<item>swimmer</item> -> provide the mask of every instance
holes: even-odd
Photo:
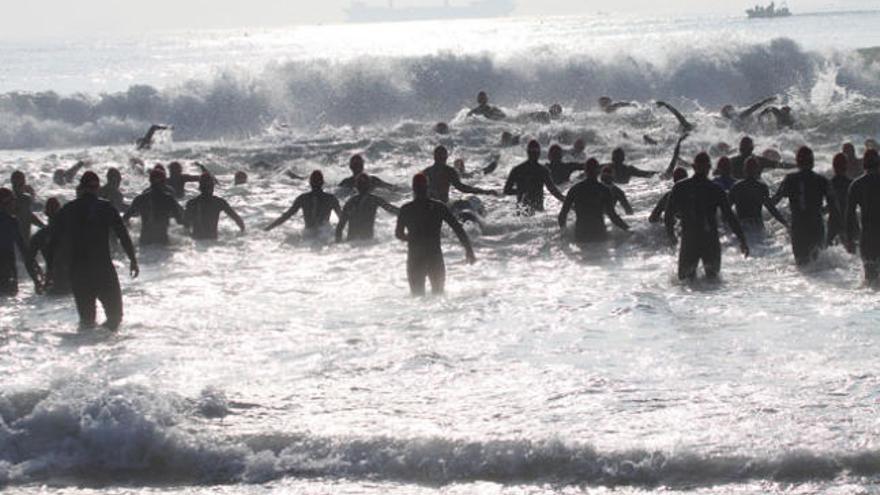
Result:
[[[89,328],[96,324],[96,302],[100,300],[107,318],[105,327],[113,331],[119,327],[123,317],[123,300],[118,278],[110,252],[110,233],[114,232],[130,261],[130,273],[133,279],[139,275],[139,268],[133,244],[118,211],[109,202],[99,199],[97,195],[100,188],[100,180],[95,172],[85,172],[80,180],[80,196],[62,208],[57,214],[47,253],[48,286],[61,283],[50,278],[56,273],[55,264],[58,260],[60,246],[67,246],[70,253],[70,262],[68,276],[82,327]]]
[[[715,279],[719,276],[721,267],[721,246],[718,231],[718,210],[739,240],[742,253],[748,258],[749,248],[740,224],[730,206],[727,196],[721,188],[709,180],[708,176],[711,166],[711,159],[707,153],[700,153],[695,158],[693,167],[694,175],[675,184],[669,198],[664,220],[668,236],[673,246],[678,243],[675,231],[676,221],[680,219],[682,230],[678,264],[678,279],[683,280],[694,279],[701,260],[708,279]]]
[[[529,216],[539,211],[544,211],[544,188],[560,201],[564,201],[565,197],[555,185],[547,168],[541,165],[539,161],[541,154],[541,147],[539,141],[533,140],[528,145],[527,149],[528,157],[527,161],[513,168],[510,173],[504,188],[504,195],[516,195],[520,213]]]
[[[630,165],[625,164],[626,155],[622,148],[616,148],[612,153],[612,160],[610,164],[603,165],[610,167],[613,173],[614,182],[618,184],[628,184],[633,177],[644,178],[649,178],[657,175],[657,172],[643,170]]]
[[[839,206],[830,182],[826,177],[814,173],[814,155],[811,149],[805,146],[800,148],[797,154],[797,164],[799,171],[786,176],[771,201],[776,205],[782,198],[787,198],[791,212],[791,241],[797,266],[802,266],[816,259],[820,251],[825,248],[826,236],[825,223],[823,217],[823,201],[826,203],[832,218],[840,218]]]
[[[755,103],[744,110],[739,111],[732,105],[726,105],[722,108],[720,113],[722,117],[738,126],[748,123],[753,114],[768,104],[778,99],[774,96],[762,100]]]
[[[561,146],[554,144],[548,149],[548,156],[549,162],[546,166],[555,185],[560,185],[569,182],[572,174],[578,171],[583,171],[583,164],[579,163],[569,163],[563,162],[563,150]]]
[[[729,192],[736,182],[732,175],[732,169],[730,159],[723,155],[717,162],[714,174],[713,182],[720,186],[725,192]]]
[[[175,199],[182,199],[185,195],[185,188],[187,183],[194,182],[198,183],[201,179],[201,175],[184,174],[183,171],[182,166],[179,162],[176,161],[169,163],[168,169],[169,173],[167,180],[167,185],[173,190]],[[197,163],[195,165],[199,167],[203,174],[207,173],[205,167]]]
[[[634,107],[637,105],[632,102],[622,102],[624,101],[614,102],[611,97],[605,96],[601,96],[598,100],[600,110],[607,114],[613,113],[621,109],[626,108]]]
[[[775,118],[778,129],[790,129],[795,126],[796,122],[793,116],[791,107],[787,106],[778,107],[772,106],[765,109],[759,114],[759,118],[771,115]]]
[[[443,135],[447,135],[450,133],[450,129],[448,125],[444,122],[440,122],[435,125],[433,129],[436,134]]]
[[[48,226],[42,228],[33,235],[26,256],[26,265],[31,264],[37,268],[37,256],[42,255],[45,263],[48,259],[48,250],[55,226],[57,215],[61,208],[61,204],[57,198],[49,198],[45,204],[44,213],[48,221]],[[69,278],[69,253],[56,254],[52,273],[46,276],[55,282],[51,287],[43,287],[53,294],[61,295],[70,293]]]
[[[846,143],[842,145],[842,152],[847,161],[846,166],[846,175],[851,179],[859,178],[864,172],[863,160],[857,157],[855,148],[852,143]]]
[[[342,181],[338,187],[352,189],[356,188],[356,180],[364,173],[365,165],[363,157],[358,154],[354,154],[349,161],[349,168],[352,173],[352,175]],[[394,186],[374,176],[367,175],[370,181],[370,189],[384,188],[390,190],[394,189]]]
[[[16,206],[16,197],[10,189],[0,187],[0,297],[7,296],[13,296],[18,293],[18,283],[15,251],[16,247],[24,259],[27,252],[25,243],[21,234],[22,230],[14,214]],[[35,285],[36,291],[40,293],[42,284],[34,263],[26,262],[26,267]]]
[[[99,198],[109,201],[118,211],[123,212],[127,211],[128,205],[125,204],[124,197],[120,189],[122,178],[120,171],[118,169],[111,167],[106,173],[106,183],[99,191]]]
[[[848,197],[846,218],[847,232],[847,250],[852,253],[856,251],[855,239],[859,237],[859,246],[864,266],[865,280],[871,284],[876,284],[880,278],[880,156],[875,149],[868,149],[865,153],[863,160],[865,169],[865,174],[854,182],[850,189]],[[861,234],[857,233],[860,226]]]
[[[462,226],[443,202],[431,198],[429,194],[428,179],[424,174],[417,174],[413,179],[414,200],[402,206],[399,214],[395,233],[398,239],[407,243],[407,275],[412,296],[424,296],[426,291],[426,278],[430,280],[433,294],[443,294],[445,287],[446,269],[441,244],[441,229],[444,222],[451,227],[465,249],[468,264],[475,264],[476,258],[467,234]]]
[[[760,180],[762,169],[756,158],[753,157],[746,161],[745,169],[747,177],[734,185],[729,192],[729,199],[742,226],[761,233],[764,229],[762,210],[766,208],[774,218],[787,228],[790,226],[784,217],[778,210],[771,200],[769,187]]]
[[[853,181],[848,175],[848,168],[849,161],[845,154],[839,153],[834,156],[832,166],[834,175],[831,180],[831,185],[840,207],[842,213],[845,214],[848,210],[848,195],[850,187]],[[828,236],[827,245],[834,245],[838,240],[843,241],[846,233],[845,218],[829,218],[828,229]]]
[[[611,193],[612,201],[612,208],[616,209],[617,204],[621,205],[626,215],[633,215],[634,211],[624,191],[613,182],[613,172],[610,167],[606,166],[602,167],[601,176],[601,183],[607,187]]]
[[[219,216],[222,211],[237,224],[242,234],[246,231],[244,222],[227,201],[214,195],[215,182],[213,177],[207,173],[203,173],[199,181],[200,195],[190,200],[186,204],[184,214],[185,225],[194,239],[203,239],[216,240],[218,236],[218,228]]]
[[[676,119],[679,123],[681,129],[683,133],[688,133],[694,130],[696,127],[695,125],[688,121],[680,111],[671,105],[664,101],[657,101],[656,104],[658,108],[663,108],[669,111]]]
[[[363,172],[356,181],[357,194],[348,200],[344,206],[336,230],[336,242],[342,242],[346,224],[349,228],[347,240],[368,240],[373,239],[377,209],[381,208],[394,215],[398,215],[400,210],[382,198],[370,193],[373,188],[371,178]]]
[[[20,171],[14,171],[11,175],[11,183],[15,201],[14,214],[18,221],[21,235],[25,245],[29,244],[31,235],[31,227],[36,226],[41,228],[46,226],[33,212],[34,194],[33,188],[27,184],[26,177],[24,173]]]
[[[169,126],[159,125],[153,124],[148,130],[144,136],[136,141],[136,146],[137,150],[147,150],[151,149],[156,132],[173,129]]]
[[[649,222],[653,224],[660,223],[663,219],[664,212],[667,208],[670,195],[672,191],[670,190],[663,194],[653,210],[652,211],[649,217]],[[673,170],[671,175],[674,185],[683,180],[688,178],[688,173],[686,169],[678,167]]]
[[[601,166],[596,159],[590,159],[585,164],[586,179],[573,186],[568,192],[564,200],[558,219],[559,227],[565,232],[569,212],[573,207],[576,214],[575,241],[579,243],[595,242],[605,240],[608,236],[605,221],[606,215],[615,226],[625,231],[629,231],[629,226],[618,216],[613,207],[613,200],[610,190],[598,180]]]
[[[248,174],[243,171],[237,171],[234,175],[234,185],[236,186],[243,185],[248,183]]]
[[[490,120],[502,120],[506,118],[505,113],[497,107],[489,105],[489,98],[486,92],[480,91],[477,97],[478,106],[470,111],[467,115],[468,117],[477,116],[481,116]]]
[[[449,203],[449,195],[450,187],[453,187],[461,192],[468,194],[485,195],[498,195],[495,191],[488,190],[479,188],[462,183],[458,172],[452,167],[447,164],[448,156],[448,150],[443,146],[437,146],[434,151],[434,164],[422,171],[429,181],[429,193],[432,199],[436,199],[445,203]]]
[[[185,225],[184,212],[173,196],[166,183],[166,177],[163,169],[155,168],[150,172],[150,187],[144,192],[136,197],[123,216],[123,221],[127,222],[131,217],[141,217],[141,231],[139,241],[140,246],[155,245],[169,245],[168,227],[172,217],[180,225]]]
[[[741,139],[739,147],[739,154],[730,160],[732,177],[736,179],[743,179],[746,177],[745,170],[745,161],[752,157],[755,157],[762,170],[771,169],[789,169],[797,167],[795,165],[768,159],[762,156],[754,156],[754,143],[751,137],[746,136]]]
[[[336,197],[323,191],[324,183],[324,178],[321,170],[316,170],[311,173],[309,180],[311,191],[300,195],[294,201],[291,207],[280,217],[263,229],[268,232],[284,223],[302,209],[306,231],[313,232],[329,224],[331,213],[336,213],[338,219],[342,217],[342,211]]]
[[[67,169],[58,169],[53,172],[53,182],[59,186],[63,186],[73,182],[77,173],[84,167],[88,165],[88,162],[81,160],[76,162],[73,166]]]

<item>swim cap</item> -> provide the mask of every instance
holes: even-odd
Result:
[[[867,149],[864,155],[863,161],[863,165],[866,170],[871,170],[880,167],[880,155],[876,149]]]
[[[81,176],[79,186],[81,188],[98,187],[100,184],[100,180],[98,176],[95,172],[91,171],[87,171]]]
[[[561,157],[563,153],[563,151],[562,147],[557,144],[552,144],[548,150],[548,156],[552,157],[557,156]]]
[[[60,202],[56,197],[52,197],[47,200],[44,208],[44,212],[47,217],[52,217],[60,210],[61,206]]]
[[[434,130],[436,133],[446,135],[444,134],[448,134],[450,130],[448,124],[447,124],[443,122],[440,122],[435,125]]]
[[[762,168],[759,162],[756,158],[752,157],[745,162],[745,171],[747,176],[756,178],[761,174]]]
[[[711,158],[706,152],[702,152],[695,156],[693,167],[696,173],[703,175],[707,175],[711,167]]]
[[[357,174],[358,173],[363,170],[364,166],[364,159],[360,154],[356,154],[351,157],[349,161],[349,165],[350,169],[354,170],[358,170]]]
[[[444,146],[440,145],[441,146],[437,146],[434,150],[434,157],[436,161],[444,160],[444,159],[448,158],[448,151]]]
[[[14,171],[11,175],[11,181],[14,185],[18,184],[22,184],[26,181],[25,176],[23,172],[16,170],[18,171]]]
[[[175,161],[170,163],[168,167],[170,172],[173,173],[181,173],[182,171],[182,165],[178,162]]]
[[[832,164],[834,172],[839,175],[844,175],[847,169],[848,161],[845,154],[839,153],[834,156]]]
[[[413,177],[412,183],[412,187],[415,192],[426,192],[428,188],[428,178],[425,174],[419,173]]]
[[[246,172],[242,171],[237,171],[234,176],[234,181],[235,185],[245,184],[248,180],[248,176]]]
[[[615,148],[612,152],[612,161],[615,162],[623,162],[625,159],[625,152],[623,148],[617,147],[619,148]]]
[[[528,151],[540,151],[541,147],[540,143],[536,140],[532,139],[534,140],[529,141],[527,148]]]
[[[796,158],[796,162],[799,167],[809,167],[811,168],[814,164],[814,155],[812,149],[806,146],[803,146],[798,150]]]
[[[731,163],[729,158],[725,156],[718,159],[716,166],[716,171],[721,175],[729,174],[731,171]]]
[[[149,182],[152,184],[163,183],[166,179],[166,174],[164,168],[155,167],[150,173],[149,176]]]
[[[324,178],[323,173],[319,170],[314,170],[310,175],[309,179],[309,183],[312,188],[321,188],[324,184]]]
[[[121,180],[121,175],[120,171],[116,168],[112,167],[106,171],[106,176],[108,180],[117,179]]]
[[[8,188],[2,187],[0,190],[0,205],[7,203],[9,201],[14,201],[15,197],[12,191]]]
[[[591,158],[586,161],[585,169],[587,176],[591,178],[595,178],[599,174],[600,170],[600,164],[595,158]]]
[[[687,178],[688,177],[688,173],[686,169],[679,167],[678,167],[674,169],[673,174],[673,178],[674,182],[678,182]]]
[[[213,187],[214,183],[214,178],[209,173],[205,172],[200,175],[199,180],[199,188],[201,189],[207,187]]]

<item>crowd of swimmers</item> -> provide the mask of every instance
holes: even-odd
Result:
[[[627,215],[634,213],[622,187],[632,180],[659,175],[674,182],[649,215],[650,223],[662,223],[670,242],[679,249],[677,276],[682,280],[695,279],[700,262],[708,279],[719,277],[722,251],[718,215],[736,237],[743,255],[750,256],[749,239],[764,232],[764,209],[789,230],[796,264],[810,264],[826,246],[841,242],[850,253],[861,252],[866,282],[876,284],[880,278],[880,155],[869,146],[860,160],[850,143],[833,159],[833,179],[814,173],[815,159],[810,147],[799,148],[794,165],[785,163],[775,157],[755,156],[752,138],[741,139],[738,156],[718,158],[713,177],[711,155],[702,151],[689,163],[681,157],[681,146],[695,126],[670,104],[657,102],[678,117],[682,130],[666,171],[646,171],[627,164],[623,148],[614,149],[607,165],[593,158],[565,162],[565,155],[582,153],[584,149],[565,150],[559,145],[550,146],[543,164],[541,143],[533,139],[527,143],[527,160],[511,169],[502,191],[477,187],[463,181],[471,177],[460,160],[449,166],[449,152],[443,145],[434,148],[434,163],[411,178],[413,200],[397,208],[382,197],[380,192],[395,186],[365,172],[365,160],[358,154],[349,159],[350,176],[339,185],[355,192],[342,206],[335,195],[325,192],[323,172],[315,169],[308,178],[310,190],[298,196],[282,215],[263,228],[271,231],[301,212],[307,232],[328,228],[332,213],[337,216],[336,241],[372,239],[379,208],[397,217],[395,237],[407,244],[407,275],[412,295],[425,295],[429,281],[433,293],[443,293],[446,273],[441,243],[441,229],[447,223],[464,247],[469,264],[476,259],[464,222],[482,223],[485,211],[478,195],[515,196],[518,214],[528,216],[545,210],[545,191],[562,202],[557,221],[564,234],[571,211],[575,211],[574,242],[588,245],[608,238],[606,219],[624,232],[631,228],[616,211],[619,205]],[[0,188],[0,296],[18,293],[16,247],[38,293],[73,294],[82,327],[95,326],[97,301],[103,305],[109,329],[117,329],[123,316],[122,295],[111,252],[117,244],[128,256],[132,278],[139,276],[138,258],[127,228],[129,218],[141,218],[139,245],[168,245],[170,221],[183,225],[194,239],[217,239],[220,214],[225,213],[244,233],[246,224],[226,200],[213,195],[217,179],[201,164],[199,175],[184,174],[182,164],[157,165],[148,172],[149,187],[127,204],[120,188],[123,174],[116,168],[108,169],[104,186],[96,172],[86,171],[76,178],[87,162],[54,172],[53,181],[60,186],[77,182],[76,199],[63,205],[54,197],[44,203],[45,224],[34,212],[34,192],[21,170],[11,174],[11,188]],[[480,93],[477,106],[469,114],[490,119],[505,119],[504,111],[489,105],[488,95]],[[786,175],[773,195],[761,178],[764,169],[798,169]],[[740,112],[725,106],[724,117],[742,122],[773,100],[767,99]],[[602,98],[599,107],[609,113],[634,104]],[[150,148],[154,134],[167,128],[154,125],[137,144],[138,149]],[[188,182],[198,183],[199,194],[181,206]],[[788,123],[791,109],[771,107],[769,113]],[[783,199],[788,201],[790,221],[776,207]],[[471,196],[451,202],[451,188]],[[235,173],[235,185],[247,183],[245,172]],[[546,118],[557,118],[562,108],[554,104]],[[498,166],[497,158],[481,172],[491,174]],[[565,193],[561,188],[577,174],[582,174]]]

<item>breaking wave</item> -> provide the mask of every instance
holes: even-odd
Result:
[[[789,39],[780,38],[767,43],[737,46],[711,46],[680,49],[665,60],[643,60],[629,55],[604,60],[588,55],[564,58],[548,54],[529,54],[502,61],[487,55],[463,55],[445,54],[408,58],[364,58],[347,62],[315,61],[270,64],[259,75],[225,71],[210,80],[194,80],[164,89],[138,84],[124,92],[98,95],[15,92],[0,96],[0,149],[53,148],[71,146],[124,144],[133,141],[153,122],[174,124],[176,140],[245,139],[262,133],[275,122],[308,129],[328,125],[364,125],[412,120],[427,121],[450,118],[467,105],[478,88],[488,88],[497,103],[512,107],[528,103],[559,102],[579,108],[591,107],[598,96],[605,94],[644,102],[661,98],[714,108],[725,103],[744,104],[774,93],[809,99],[817,85],[830,75],[840,90],[870,98],[880,95],[880,64],[870,64],[855,53],[822,54],[806,51]]]

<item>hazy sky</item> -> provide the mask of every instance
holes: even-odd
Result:
[[[112,32],[127,31],[141,32],[166,29],[220,27],[271,26],[339,22],[344,20],[343,9],[350,4],[349,0],[140,0],[14,0],[4,3],[3,14],[0,18],[0,35],[19,37],[26,36],[66,35],[77,32],[96,31]],[[616,0],[612,2],[592,0],[518,0],[517,15],[563,14],[588,14],[598,12],[703,13],[707,12],[738,13],[757,0]],[[790,5],[800,11],[811,9],[860,8],[877,4],[876,0],[790,0]],[[401,5],[438,3],[442,0],[395,0]],[[452,4],[466,4],[469,0],[452,0]],[[383,4],[384,0],[366,0],[370,3]]]

